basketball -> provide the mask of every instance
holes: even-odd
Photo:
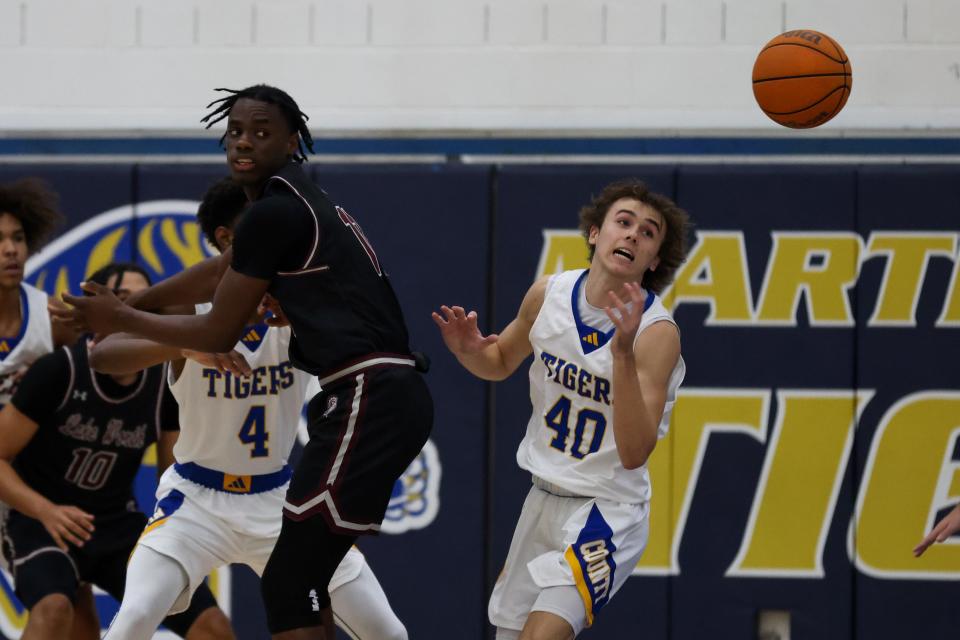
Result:
[[[803,129],[816,127],[830,120],[844,107],[850,94],[852,83],[852,70],[849,60],[842,47],[828,35],[812,30],[792,30],[779,35],[766,44],[757,57],[752,74],[753,90],[756,101],[766,115],[779,124],[790,128]]]

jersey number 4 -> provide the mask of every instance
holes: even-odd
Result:
[[[269,434],[266,429],[265,406],[261,405],[251,407],[239,432],[238,437],[241,442],[246,445],[253,445],[249,456],[253,458],[268,456],[269,452],[267,445],[269,438]]]
[[[597,411],[585,408],[578,411],[571,443],[569,423],[572,403],[567,397],[561,396],[551,409],[547,412],[544,418],[547,427],[557,432],[555,436],[550,443],[551,447],[579,459],[597,451],[602,443],[606,425],[605,415]],[[592,427],[588,447],[584,448],[588,425]]]

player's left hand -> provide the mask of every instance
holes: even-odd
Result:
[[[960,531],[960,505],[958,505],[937,523],[931,531],[913,550],[915,557],[921,556],[927,548],[935,542],[941,543],[945,541],[955,533]]]
[[[121,330],[120,319],[126,306],[109,288],[95,282],[85,282],[80,285],[81,289],[93,295],[87,296],[74,296],[67,293],[62,293],[62,298],[70,307],[49,306],[49,311],[52,317],[59,321],[63,322],[78,332],[99,334],[105,336]]]
[[[625,355],[633,353],[634,341],[642,319],[646,294],[637,282],[625,284],[624,288],[628,301],[623,301],[614,291],[608,291],[608,296],[612,305],[603,308],[615,326],[616,330],[611,342],[611,351],[616,355]],[[632,306],[628,308],[627,304],[631,302]]]

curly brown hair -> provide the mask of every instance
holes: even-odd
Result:
[[[42,247],[49,238],[53,231],[64,219],[59,209],[59,196],[43,181],[36,178],[26,178],[0,186],[0,214],[7,213],[18,219],[23,227],[29,254],[32,254]]]
[[[688,237],[692,228],[692,224],[687,213],[664,195],[650,191],[646,184],[637,179],[627,179],[609,184],[603,188],[599,195],[593,197],[590,203],[581,208],[579,214],[579,228],[585,239],[589,239],[591,228],[601,227],[609,210],[616,201],[625,198],[634,199],[651,207],[662,215],[666,224],[665,232],[658,254],[660,260],[656,270],[649,270],[645,273],[641,284],[645,289],[659,293],[671,283],[677,270],[685,260],[688,248]],[[593,259],[595,247],[589,244],[589,259]]]

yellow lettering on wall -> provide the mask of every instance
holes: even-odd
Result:
[[[162,263],[157,253],[153,237],[153,232],[158,220],[154,218],[147,221],[145,225],[140,230],[138,236],[138,251],[141,259],[156,273],[162,275],[165,273]]]
[[[54,291],[52,297],[61,300],[61,294],[65,292],[70,293],[69,285],[68,270],[66,266],[63,266],[59,268],[55,282]]]
[[[175,219],[167,218],[161,222],[161,236],[167,245],[180,261],[185,269],[201,261],[206,257],[201,246],[201,241],[199,225],[194,222],[185,222],[179,225]]]
[[[956,234],[931,232],[921,233],[891,232],[873,232],[870,237],[867,249],[868,256],[887,256],[885,271],[875,308],[868,322],[868,326],[916,326],[916,310],[929,259],[934,256],[954,257],[956,250]]]
[[[903,398],[888,410],[881,421],[872,442],[858,496],[853,537],[856,566],[864,573],[879,578],[960,579],[960,543],[954,540],[932,546],[918,559],[910,552],[934,525],[937,511],[956,502],[957,495],[950,495],[958,480],[960,465],[951,458],[960,429],[960,391],[933,391],[913,394]]]
[[[679,269],[672,285],[663,295],[664,304],[671,310],[683,303],[707,303],[711,309],[706,321],[706,325],[749,324],[752,320],[750,285],[743,236],[742,232],[716,232],[704,231],[698,233],[698,242],[689,254],[687,260]]]
[[[765,438],[770,394],[768,390],[694,389],[681,389],[671,417],[671,425],[668,435],[658,443],[648,463],[654,496],[650,503],[650,531],[647,549],[633,572],[640,574],[679,574],[678,551],[689,509],[710,435],[714,433],[742,433],[762,443]]]
[[[822,555],[858,418],[872,393],[833,390],[817,391],[785,391],[777,392],[778,414],[771,435],[764,464],[739,552],[726,576],[774,576],[823,577]]]
[[[936,323],[937,327],[956,327],[960,326],[960,256],[954,256],[954,268],[944,305],[940,315]]]
[[[862,240],[858,234],[843,232],[799,233],[794,232],[774,232],[771,252],[758,305],[757,323],[769,325],[795,326],[797,312],[801,297],[805,297],[810,324],[814,326],[852,326],[854,322],[847,292],[855,284],[859,271]]]
[[[564,271],[589,267],[588,246],[582,234],[577,230],[543,229],[543,243],[536,274],[536,278]]]
[[[84,273],[84,278],[88,278],[92,274],[101,268],[115,261],[116,249],[128,229],[124,225],[107,234],[98,241],[89,255]]]

